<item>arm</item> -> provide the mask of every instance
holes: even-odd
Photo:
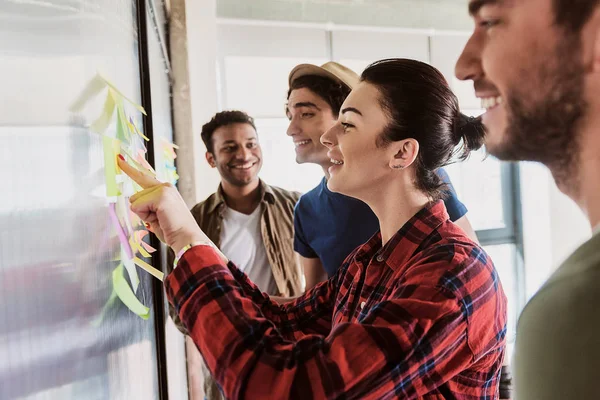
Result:
[[[286,340],[272,322],[265,318],[255,304],[234,288],[235,283],[217,257],[205,248],[193,248],[186,253],[178,266],[165,282],[169,299],[174,303],[213,375],[220,384],[227,398],[242,398],[251,393],[254,398],[333,398],[344,394],[348,398],[379,398],[398,389],[403,398],[410,399],[422,396],[445,382],[472,362],[473,356],[466,339],[466,319],[458,302],[447,293],[427,286],[412,285],[396,289],[392,300],[381,302],[373,308],[361,323],[341,323],[326,336],[322,334],[307,335],[295,341]],[[308,310],[300,316],[289,316],[288,323],[293,324],[300,318],[319,318],[320,308],[315,296],[331,281],[317,285],[311,298],[303,297],[295,302],[296,308]]]
[[[468,237],[476,243],[479,243],[478,240],[476,233],[466,215],[465,215],[460,218],[454,222],[457,225],[466,233]]]
[[[319,283],[327,280],[327,275],[319,258],[309,258],[299,255],[303,269],[306,282],[306,291],[310,290]]]

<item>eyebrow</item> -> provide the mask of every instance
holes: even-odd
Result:
[[[501,5],[502,2],[503,4],[503,0],[472,0],[469,4],[469,13],[472,17],[473,16],[477,14],[481,8],[487,5]]]
[[[295,103],[293,106],[293,108],[309,107],[314,108],[318,110],[320,110],[320,108],[315,104],[311,102],[298,102],[300,103]],[[289,108],[288,109],[289,111]]]
[[[346,107],[348,108],[344,108],[341,112],[341,114],[345,114],[347,112],[353,112],[361,116],[363,115],[359,110],[353,107]]]
[[[227,140],[223,142],[222,145],[235,144],[237,144],[238,143],[234,140]],[[250,137],[245,139],[247,141],[256,141],[257,139],[257,137]]]

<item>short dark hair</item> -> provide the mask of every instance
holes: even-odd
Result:
[[[349,87],[332,79],[316,75],[305,75],[294,80],[291,84],[287,94],[288,101],[292,90],[307,88],[327,102],[336,118],[338,117],[342,105],[351,90]]]
[[[570,33],[575,33],[580,31],[590,18],[595,7],[599,6],[599,0],[553,0],[553,4],[555,16],[555,21],[558,26],[566,29]]]
[[[390,122],[384,129],[378,141],[378,146],[385,146],[392,142],[412,138],[418,141],[420,149],[415,162],[416,168],[416,187],[436,200],[445,197],[445,186],[436,173],[437,169],[451,163],[456,155],[463,159],[467,158],[470,151],[479,149],[483,144],[485,133],[483,125],[479,119],[467,117],[460,112],[457,98],[451,90],[442,74],[435,68],[425,63],[407,59],[388,59],[375,62],[366,68],[361,76],[361,80],[376,86],[380,94],[380,104],[390,118]],[[456,148],[462,141],[462,147],[457,153]]]
[[[201,137],[209,153],[214,153],[214,148],[212,140],[212,136],[217,129],[221,127],[239,123],[251,125],[256,132],[256,127],[253,118],[243,111],[234,110],[225,111],[219,112],[213,116],[209,122],[203,125],[201,133]]]

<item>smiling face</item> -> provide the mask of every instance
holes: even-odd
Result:
[[[214,153],[208,152],[206,154],[207,161],[213,168],[217,168],[222,179],[233,186],[242,187],[257,181],[259,172],[262,165],[262,152],[258,140],[257,134],[255,130],[250,124],[242,123],[235,123],[228,125],[219,127],[214,132],[212,136],[212,142]]]
[[[336,120],[331,108],[327,102],[308,88],[299,88],[291,91],[288,101],[286,113],[290,122],[287,132],[287,135],[291,137],[294,143],[296,152],[296,162],[300,164],[305,163],[314,163],[322,166],[326,168],[329,164],[329,160],[327,156],[327,148],[322,145],[320,141],[321,135],[335,124]]]
[[[578,142],[578,125],[587,108],[584,98],[584,69],[579,35],[568,31],[555,23],[555,13],[552,0],[471,0],[470,11],[475,21],[475,29],[457,63],[456,74],[459,79],[473,81],[476,94],[481,100],[486,111],[482,118],[487,130],[486,148],[492,154],[504,160],[529,160],[542,162],[550,168],[559,184],[566,182],[577,162]]]
[[[362,81],[350,94],[343,105],[338,122],[322,136],[321,141],[330,150],[327,154],[332,164],[329,168],[330,177],[327,183],[330,190],[364,200],[372,193],[376,193],[380,189],[389,184],[393,170],[390,166],[390,155],[393,150],[389,147],[377,146],[378,140],[389,121],[389,117],[380,106],[379,97],[379,92],[375,86]]]

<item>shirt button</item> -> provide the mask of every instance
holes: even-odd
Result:
[[[364,301],[363,302],[362,301],[360,305],[361,311],[363,309],[366,304],[366,302]]]
[[[376,259],[379,262],[383,262],[384,260],[384,258],[381,254],[377,256]]]

